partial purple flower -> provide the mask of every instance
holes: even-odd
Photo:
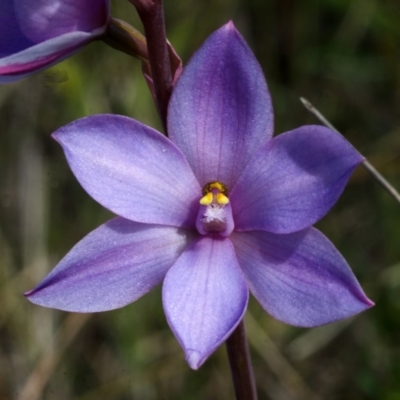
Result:
[[[104,33],[109,19],[109,0],[2,0],[0,4],[0,83],[12,82],[30,74],[48,67],[68,57],[80,48]]]
[[[115,309],[133,301],[163,282],[163,304],[168,323],[184,350],[190,367],[197,369],[222,342],[226,340],[241,320],[246,309],[250,290],[266,311],[279,320],[296,326],[313,327],[352,316],[374,305],[365,295],[347,263],[325,236],[311,226],[328,212],[340,195],[352,172],[363,158],[348,142],[331,130],[318,126],[305,126],[272,138],[273,120],[271,100],[260,66],[233,24],[229,23],[210,36],[185,68],[173,92],[169,107],[168,124],[170,139],[137,121],[122,116],[100,115],[81,119],[58,130],[54,136],[64,149],[70,167],[81,184],[94,199],[119,216],[98,228],[77,244],[42,282],[26,296],[34,303],[67,311],[94,312]]]

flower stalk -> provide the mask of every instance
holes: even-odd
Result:
[[[166,134],[167,132],[167,126],[166,121],[168,104],[172,90],[172,76],[166,36],[165,25],[162,0],[146,1],[140,0],[130,0],[136,8],[143,24],[147,43],[150,66],[152,75],[157,106],[163,125]]]
[[[234,387],[236,398],[238,400],[257,400],[257,395],[255,382],[248,344],[247,341],[243,320],[242,320],[231,335],[226,341],[226,345]]]

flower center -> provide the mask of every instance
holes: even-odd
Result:
[[[216,181],[212,181],[205,185],[202,191],[203,196],[199,202],[200,204],[196,222],[196,227],[200,234],[205,235],[208,233],[218,233],[222,236],[229,236],[234,228],[234,223],[227,188],[223,183]]]

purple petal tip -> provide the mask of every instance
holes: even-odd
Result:
[[[375,305],[375,303],[371,300],[368,298],[366,298],[366,304],[370,307],[376,306]]]
[[[201,356],[200,352],[199,352],[195,350],[189,350],[187,351],[186,352],[186,360],[189,365],[192,369],[196,370],[201,366],[203,362],[203,358]]]
[[[226,29],[232,30],[236,30],[236,28],[232,20],[231,20],[225,25]]]
[[[241,35],[236,28],[236,27],[232,20],[231,20],[228,22],[220,28],[220,31],[225,33],[229,35],[231,34],[235,35],[236,34],[240,36],[242,39]]]

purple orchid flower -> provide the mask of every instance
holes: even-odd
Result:
[[[99,227],[79,242],[40,284],[26,295],[30,301],[43,306],[78,312],[95,312],[116,309],[134,301],[163,281],[163,304],[168,323],[184,350],[190,367],[197,369],[221,343],[226,340],[241,320],[246,310],[250,290],[266,311],[279,320],[295,326],[313,327],[349,317],[374,305],[365,295],[347,263],[326,237],[311,226],[328,212],[340,195],[350,175],[363,158],[347,141],[331,130],[318,126],[305,126],[272,138],[273,116],[270,96],[260,67],[250,50],[231,22],[209,37],[184,69],[170,100],[168,120],[170,140],[155,130],[127,117],[111,115],[92,116],[78,120],[58,130],[54,136],[63,148],[72,171],[86,191],[101,204],[120,216]]]
[[[0,83],[12,82],[30,74],[48,67],[68,57],[80,48],[101,35],[105,32],[109,18],[109,0],[1,0],[0,9]]]

